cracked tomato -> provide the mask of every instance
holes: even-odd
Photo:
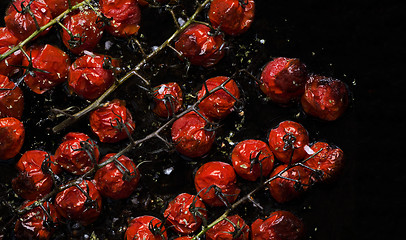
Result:
[[[125,233],[124,239],[129,240],[138,239],[153,240],[167,240],[167,234],[163,222],[157,218],[152,216],[144,215],[146,216],[140,216],[132,219]]]
[[[206,240],[245,240],[249,239],[250,228],[245,222],[239,215],[232,215],[221,221],[215,225],[210,229],[206,233]]]
[[[21,64],[23,58],[22,51],[18,50],[0,62],[0,75],[10,76],[13,75],[19,71],[19,70],[16,66],[22,65]],[[18,45],[19,41],[6,27],[0,27],[0,55],[5,53],[17,45]]]
[[[19,152],[24,142],[25,134],[25,130],[22,122],[15,118],[11,117],[7,117],[5,118],[0,118],[0,160],[7,160],[12,158],[16,156]]]
[[[183,94],[182,90],[179,85],[175,82],[171,82],[159,85],[153,88],[153,95],[154,103],[153,112],[160,117],[164,118],[168,118],[172,116],[182,108],[183,102]]]
[[[141,11],[138,5],[137,0],[99,0],[101,11],[107,18],[111,18],[111,20],[106,27],[106,31],[115,36],[122,37],[127,37],[138,33],[140,26],[139,24],[141,20]]]
[[[9,117],[13,117],[17,119],[21,119],[23,113],[24,105],[24,99],[22,90],[11,81],[9,79],[7,76],[0,75],[0,118]]]

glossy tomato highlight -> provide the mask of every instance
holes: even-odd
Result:
[[[20,70],[15,66],[21,65],[21,62],[23,58],[22,51],[18,50],[0,62],[0,75],[11,76],[18,72]],[[0,55],[4,54],[19,43],[19,39],[12,34],[6,27],[0,27]]]
[[[47,4],[49,9],[50,9],[51,13],[54,18],[61,14],[69,8],[71,6],[73,6],[83,1],[81,0],[45,0]],[[70,6],[69,5],[70,2]]]
[[[16,86],[14,82],[10,81],[8,77],[0,74],[0,118],[9,117],[13,117],[20,120],[22,116],[24,107],[24,100],[23,93],[20,87]]]
[[[126,231],[124,236],[125,240],[141,239],[154,240],[167,240],[167,234],[164,226],[162,222],[158,218],[151,216],[146,215],[144,216],[140,216],[133,219],[130,223]]]
[[[176,113],[182,108],[183,102],[183,93],[178,83],[174,82],[170,82],[168,83],[160,85],[153,88],[153,93],[154,103],[153,112],[160,117],[164,118],[168,118],[172,116]]]
[[[15,118],[11,117],[7,117],[5,118],[0,118],[0,160],[7,160],[12,158],[16,156],[19,152],[24,142],[25,136],[25,130],[22,122]]]
[[[232,215],[221,221],[215,225],[210,229],[206,233],[206,240],[244,240],[249,239],[250,228],[245,222],[239,215]]]

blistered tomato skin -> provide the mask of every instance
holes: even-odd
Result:
[[[272,170],[274,165],[274,156],[272,152],[268,146],[265,142],[259,140],[249,139],[250,140],[245,140],[237,144],[234,148],[231,154],[231,158],[233,167],[238,175],[243,178],[250,181],[255,181],[262,176],[268,176]]]
[[[105,30],[114,36],[121,37],[127,37],[138,33],[140,26],[139,24],[141,20],[141,11],[138,5],[137,0],[100,0],[99,2],[102,13],[108,18],[112,18]]]
[[[167,240],[167,234],[164,227],[162,222],[158,218],[151,216],[145,215],[147,216],[142,216],[134,218],[130,223],[126,231],[124,236],[125,240],[141,239],[146,240]],[[153,232],[150,231],[153,230]]]
[[[0,160],[7,160],[12,158],[16,156],[19,152],[24,142],[25,134],[25,130],[22,122],[15,118],[11,117],[7,117],[5,118],[0,118]]]
[[[232,112],[236,99],[239,99],[240,95],[239,89],[237,85],[233,79],[229,80],[229,78],[224,76],[220,76],[212,78],[205,81],[206,86],[203,85],[201,89],[198,93],[198,99],[202,98],[207,94],[206,87],[207,85],[207,90],[210,91],[219,86],[228,80],[224,87],[230,93],[228,93],[222,89],[217,90],[206,97],[199,105],[199,111],[204,114],[204,115],[214,119],[222,119]]]
[[[21,50],[18,50],[0,62],[0,75],[10,76],[13,75],[19,71],[19,70],[16,66],[21,65],[21,60],[22,62],[23,56]],[[0,55],[5,53],[15,46],[18,45],[19,41],[6,27],[0,27]]]
[[[179,39],[175,42],[175,46],[176,50],[180,52],[191,64],[206,67],[210,67],[214,65],[220,61],[224,56],[224,44],[225,44],[223,36],[219,35],[214,36],[210,32],[210,28],[202,24],[192,24],[180,35]]]
[[[250,228],[245,222],[239,215],[232,215],[221,221],[208,230],[205,235],[207,240],[244,240],[249,239]]]
[[[24,99],[22,90],[17,86],[16,86],[14,82],[10,81],[8,77],[0,75],[0,118],[8,117],[12,117],[16,118],[20,120],[22,116],[24,107]]]
[[[306,152],[304,148],[309,144],[309,138],[307,130],[300,124],[296,122],[292,121],[282,121],[278,126],[278,127],[271,130],[268,139],[270,148],[274,154],[277,160],[281,161],[285,163],[293,163],[297,162],[301,160],[306,156]]]
[[[216,161],[206,163],[200,167],[197,171],[195,175],[194,182],[196,190],[201,198],[202,198],[203,202],[211,206],[222,206],[230,204],[234,202],[237,198],[240,192],[240,190],[237,185],[237,177],[233,168],[231,165],[227,163]]]
[[[285,105],[295,101],[299,99],[304,92],[306,82],[307,78],[307,72],[306,67],[299,59],[291,58],[280,57],[271,61],[266,65],[261,74],[260,81],[260,89],[273,101],[280,104]]]
[[[164,118],[168,118],[172,116],[176,113],[182,108],[183,102],[183,94],[182,90],[179,85],[175,82],[170,82],[168,83],[159,85],[153,88],[153,92],[154,102],[153,112],[160,117]]]
[[[56,17],[65,11],[69,8],[69,1],[70,1],[71,6],[73,6],[81,2],[82,2],[82,0],[45,0],[47,4],[49,9],[50,9],[51,13],[54,18]]]
[[[214,28],[220,28],[224,32],[229,35],[235,36],[243,33],[247,31],[251,25],[253,21],[255,13],[255,4],[254,0],[213,0],[210,5],[208,16],[210,22]]]

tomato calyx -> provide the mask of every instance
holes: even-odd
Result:
[[[75,152],[78,151],[84,151],[89,157],[93,165],[96,166],[97,164],[96,156],[96,152],[99,152],[98,147],[94,141],[92,139],[88,138],[87,140],[81,141],[79,142],[80,146],[80,148],[73,149],[72,145],[71,148],[71,150]]]
[[[235,223],[229,219],[227,218],[223,219],[225,220],[231,224],[233,226],[234,230],[235,231],[229,232],[225,232],[228,233],[231,235],[232,235],[232,239],[239,239],[239,238],[246,230],[243,229],[249,226],[243,220],[243,225],[241,226],[239,226],[239,222]]]
[[[113,161],[118,170],[123,174],[122,179],[123,181],[130,182],[135,178],[138,177],[137,169],[132,163],[133,171],[129,170],[125,165],[116,158],[115,157],[114,161]]]
[[[156,222],[156,224],[152,223],[154,222],[152,221],[156,219],[151,219],[148,224],[148,228],[151,233],[155,236],[160,236],[162,240],[163,239],[166,239],[164,234],[166,230],[164,226],[166,221],[166,217],[164,220],[165,221],[160,221]]]
[[[73,185],[82,193],[83,193],[86,198],[84,205],[86,208],[89,207],[93,209],[99,210],[98,209],[99,207],[96,200],[91,197],[89,193],[90,193],[90,191],[89,186],[87,181],[84,181],[86,187],[86,191],[77,183]]]
[[[204,195],[209,193],[209,191],[213,189],[214,191],[214,193],[226,207],[230,207],[230,204],[228,200],[227,201],[227,197],[231,196],[235,196],[237,194],[229,194],[223,193],[222,189],[218,186],[213,184],[206,188],[206,191],[202,194]],[[202,190],[204,190],[203,188]]]
[[[199,218],[202,220],[202,224],[205,228],[207,225],[207,217],[201,212],[206,212],[207,210],[206,208],[198,207],[197,208],[196,203],[198,199],[198,194],[193,197],[193,200],[189,207],[189,211],[192,215],[195,222],[197,222],[197,218]]]
[[[34,1],[35,0],[30,0],[28,4],[25,7],[24,5],[25,1],[22,1],[21,4],[21,10],[18,10],[18,9],[13,2],[11,4],[17,13],[19,13],[23,15],[27,14],[27,13],[32,17],[34,22],[37,29],[37,30],[41,28],[40,27],[36,18],[34,14],[31,10],[31,5]]]

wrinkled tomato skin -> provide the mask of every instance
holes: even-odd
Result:
[[[70,1],[71,6],[73,6],[81,2],[82,2],[82,0],[45,0],[48,5],[49,10],[50,8],[51,13],[54,18],[61,14],[69,8],[69,1]]]
[[[85,192],[89,195],[90,199],[76,186],[73,186],[62,191],[57,194],[55,198],[55,205],[58,212],[62,217],[72,220],[77,221],[85,226],[91,224],[97,219],[101,212],[102,206],[102,198],[100,194],[97,190],[95,186],[92,182],[87,180],[83,180],[78,186]]]
[[[172,227],[174,228],[174,230],[182,234],[189,234],[194,232],[199,229],[202,224],[202,218],[207,219],[207,213],[206,208],[204,204],[199,197],[186,193],[181,193],[174,199],[170,202],[164,212],[164,216]],[[190,211],[191,207],[196,209],[200,214],[195,214]]]
[[[304,111],[308,114],[323,120],[329,121],[333,121],[340,117],[344,113],[348,106],[349,102],[349,96],[348,89],[345,83],[339,80],[331,78],[318,75],[311,75],[307,81],[305,87],[305,91],[301,99],[301,104]]]
[[[48,202],[45,202],[41,205],[47,210],[48,214],[39,206],[36,207],[28,211],[20,216],[19,217],[15,225],[14,231],[17,239],[27,239],[50,240],[58,225],[60,217],[54,205]],[[21,210],[35,203],[35,201],[27,201],[22,205]]]
[[[121,100],[115,99],[110,102],[99,108],[91,113],[89,118],[92,131],[98,136],[101,142],[108,143],[115,143],[121,140],[128,138],[128,134],[124,128],[120,128],[118,121],[122,123],[126,126],[130,135],[134,131],[135,127],[135,124],[129,111],[125,106],[125,102]]]
[[[296,216],[292,213],[287,211],[275,211],[268,217],[264,220],[258,219],[253,222],[251,226],[251,240],[298,240],[303,238],[305,230],[303,222]]]
[[[250,228],[245,222],[239,215],[234,215],[226,217],[228,220],[225,219],[219,222],[206,232],[206,240],[244,240],[249,239],[250,229]],[[240,235],[236,236],[232,236],[234,232],[239,233],[237,232],[241,231]],[[234,227],[232,223],[239,227]]]
[[[22,116],[24,108],[24,99],[22,90],[17,86],[16,86],[14,82],[10,81],[8,77],[0,75],[0,118],[9,117],[13,117],[20,120]],[[7,90],[11,88],[13,90]]]
[[[33,46],[28,49],[28,53],[31,57],[32,61],[32,65],[34,68],[42,70],[47,72],[34,71],[35,76],[28,74],[23,78],[28,87],[34,92],[38,94],[41,94],[66,81],[70,64],[70,59],[68,55],[63,51],[57,47],[47,44],[45,45],[41,45]],[[28,67],[30,63],[27,58],[23,58],[22,65]]]
[[[112,18],[109,25],[106,27],[106,31],[115,36],[120,37],[127,37],[138,33],[140,26],[139,24],[141,20],[141,11],[138,5],[137,0],[100,0],[99,2],[102,13],[108,18]]]
[[[271,130],[268,139],[270,148],[274,154],[276,158],[284,163],[293,163],[297,162],[301,160],[306,156],[306,152],[304,148],[309,144],[309,138],[307,130],[300,124],[296,122],[292,121],[282,121],[278,126],[278,127]]]
[[[227,91],[233,95],[232,96],[222,89],[220,89],[212,93],[203,100],[201,102],[199,105],[199,111],[205,115],[211,118],[216,119],[222,119],[232,112],[236,99],[239,99],[240,95],[239,89],[235,81],[224,76],[220,76],[208,79],[205,83],[208,91],[210,91],[224,83],[225,81],[230,80],[224,86]],[[198,99],[200,99],[207,94],[206,87],[203,85],[201,89],[198,93]]]
[[[240,192],[240,190],[237,185],[237,178],[235,172],[233,168],[230,164],[222,162],[216,161],[206,163],[200,167],[197,171],[195,175],[194,182],[196,190],[201,198],[202,198],[203,202],[211,206],[224,206],[226,201],[227,205],[235,202]],[[212,186],[215,186],[220,189],[223,196],[223,200],[218,196],[216,194],[214,188],[208,189]]]
[[[166,240],[167,238],[167,234],[163,225],[163,224],[158,218],[151,216],[145,215],[147,216],[142,216],[134,218],[130,223],[126,231],[124,236],[125,240],[141,239],[146,240]],[[163,234],[156,233],[158,234],[155,234],[150,231],[150,227],[152,227],[152,226],[161,227],[162,225],[161,233]]]
[[[94,141],[89,138],[86,134],[74,132],[70,132],[63,138],[63,142],[59,145],[54,155],[57,162],[63,169],[75,175],[82,175],[89,171],[89,170],[93,168],[93,163],[87,152],[83,150],[78,150],[82,148],[81,143],[88,142],[91,146],[91,151],[95,161],[97,162],[100,154],[97,146]]]
[[[282,105],[286,105],[299,99],[304,92],[304,90],[307,78],[307,72],[306,67],[299,59],[279,57],[271,61],[266,65],[261,74],[260,81],[260,89],[273,101]]]
[[[243,178],[250,181],[256,181],[259,177],[264,176],[268,176],[272,170],[274,165],[274,156],[272,152],[268,146],[265,142],[259,140],[249,139],[250,140],[245,140],[237,144],[234,148],[231,154],[231,158],[233,167],[238,175]],[[258,159],[261,163],[256,162],[252,164],[251,162],[254,158]]]
[[[200,157],[209,152],[215,139],[215,131],[209,131],[204,129],[206,125],[206,121],[196,113],[192,112],[186,114],[175,121],[172,126],[171,132],[172,140],[175,145],[176,150],[181,154],[191,158]]]
[[[181,87],[175,82],[171,82],[159,85],[153,88],[153,92],[154,102],[153,112],[158,116],[164,118],[168,118],[172,116],[176,113],[182,108],[183,102],[183,93]]]
[[[173,240],[190,240],[194,238],[190,236],[183,236],[181,237],[176,238]]]
[[[7,10],[4,19],[6,26],[13,35],[22,41],[27,38],[37,30],[37,27],[33,17],[27,11],[21,12],[22,8],[21,7],[22,3],[25,8],[30,1],[28,0],[14,0],[10,5]],[[34,15],[39,27],[41,27],[45,25],[51,21],[52,17],[51,13],[47,5],[44,0],[36,0],[31,3],[29,8],[33,15]],[[50,28],[49,28],[37,35],[42,36],[48,32]],[[13,7],[16,6],[17,10]]]
[[[117,159],[121,164],[116,163],[114,161],[99,169],[97,171],[94,178],[96,186],[102,196],[108,197],[114,199],[124,199],[129,197],[133,192],[136,188],[139,182],[140,176],[138,169],[132,160],[126,156],[122,155]],[[128,170],[128,175],[134,178],[125,179],[124,174],[118,168],[125,170],[123,166]],[[114,157],[115,153],[110,153],[105,156],[100,162],[101,163],[107,161],[110,157]]]
[[[214,65],[220,61],[224,56],[224,38],[220,35],[212,36],[210,32],[210,28],[202,24],[192,24],[180,35],[179,39],[175,42],[175,46],[176,50],[180,52],[191,64],[206,67],[210,67]]]
[[[214,28],[219,28],[225,33],[229,35],[234,36],[239,35],[247,31],[251,25],[253,21],[255,13],[255,4],[254,0],[245,0],[242,5],[239,0],[213,0],[210,5],[208,16],[210,22]]]
[[[24,142],[25,134],[25,130],[22,122],[15,118],[11,117],[7,117],[5,118],[0,118],[0,160],[7,160],[12,158],[16,156],[19,152]]]
[[[16,66],[21,65],[21,63],[23,58],[22,51],[18,50],[0,62],[0,75],[11,76],[18,72],[19,70]],[[0,55],[5,53],[15,46],[18,45],[19,41],[6,27],[0,27]]]

